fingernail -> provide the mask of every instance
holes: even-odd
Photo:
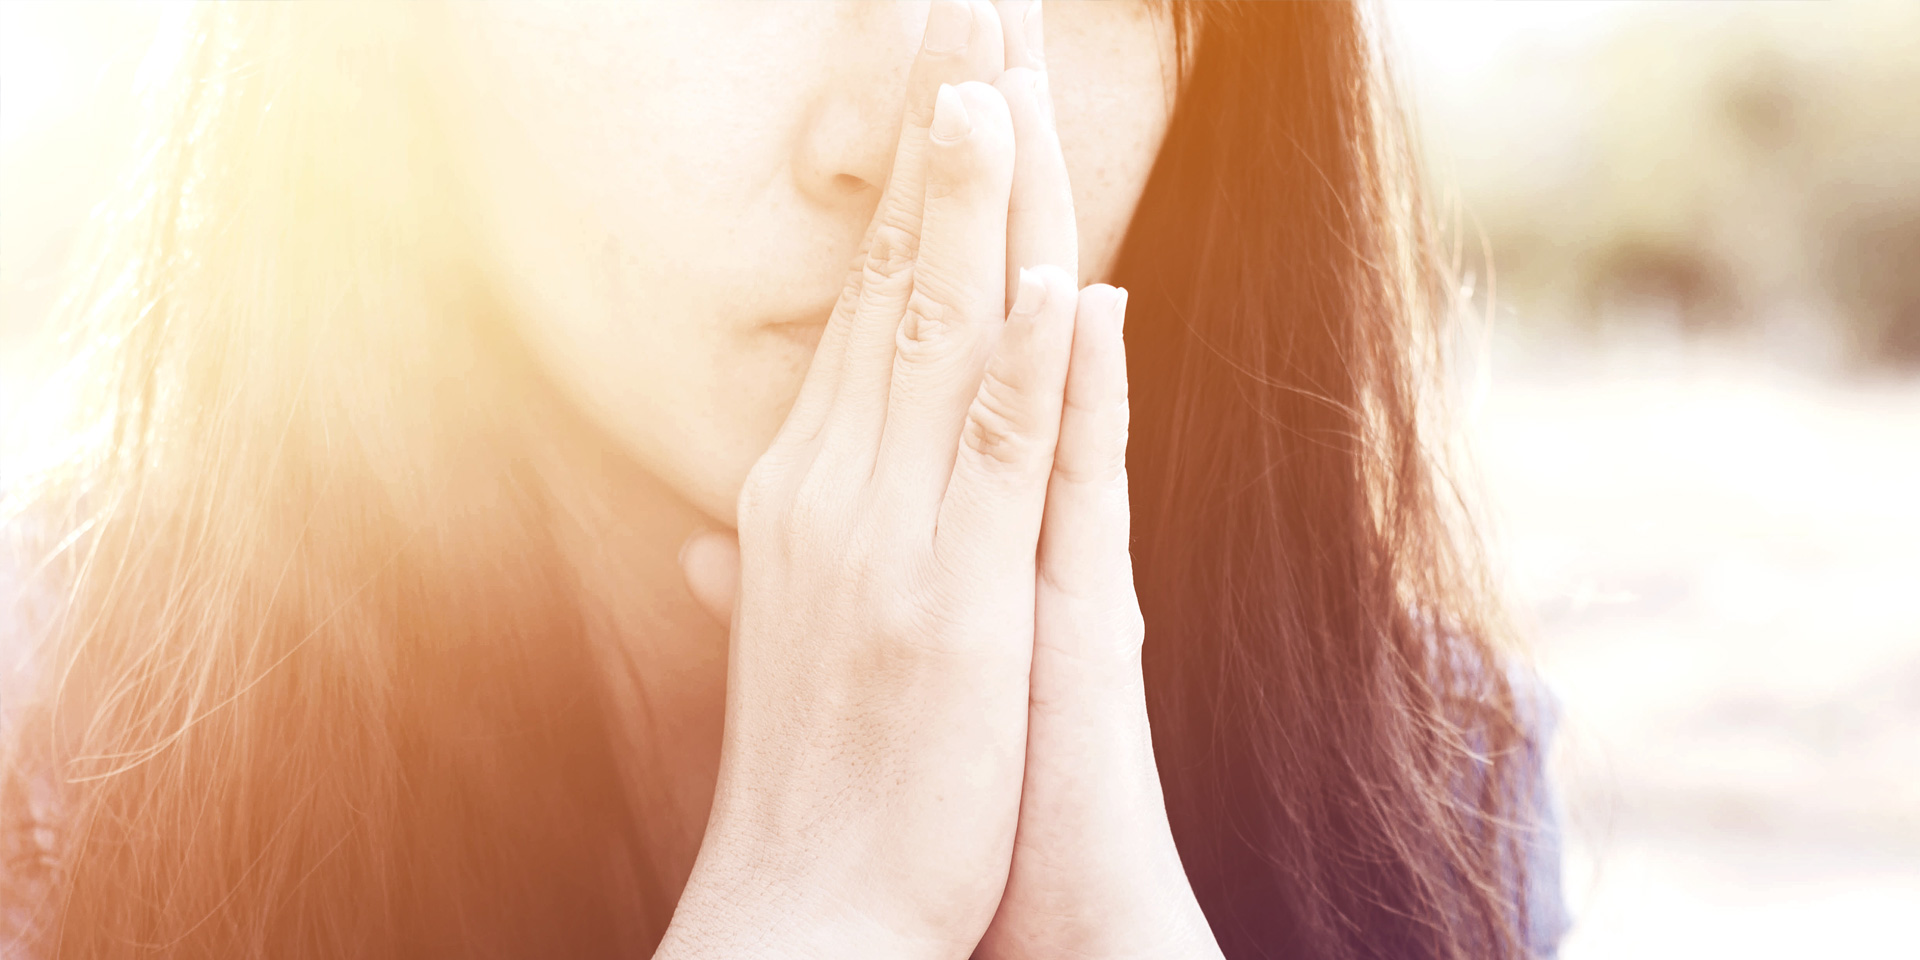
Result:
[[[1125,287],[1116,288],[1117,292],[1113,307],[1116,317],[1116,327],[1123,331],[1125,325],[1129,293]]]
[[[956,88],[948,84],[942,84],[937,93],[934,115],[929,134],[935,140],[951,143],[965,138],[971,131],[970,121],[963,101]]]
[[[1047,286],[1036,271],[1023,267],[1019,269],[1017,290],[1014,302],[1010,310],[1010,316],[1028,317],[1037,315],[1043,307],[1048,297]]]
[[[973,14],[967,3],[962,0],[935,0],[930,9],[926,30],[923,40],[923,48],[926,53],[944,55],[956,53],[964,49],[970,41],[973,27]]]

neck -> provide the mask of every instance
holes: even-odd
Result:
[[[727,632],[701,609],[688,592],[677,560],[679,547],[692,532],[717,525],[593,429],[576,429],[555,433],[544,468],[555,506],[556,539],[576,572],[592,643],[602,666],[621,751],[631,760],[623,771],[663,888],[676,898],[689,873],[703,833],[717,776],[726,678]]]

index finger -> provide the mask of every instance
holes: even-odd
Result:
[[[891,375],[894,326],[884,321],[885,310],[866,310],[866,323],[859,323],[861,301],[882,292],[866,289],[864,279],[872,266],[876,276],[893,276],[895,263],[911,262],[917,251],[922,214],[929,135],[936,93],[942,85],[989,79],[1003,70],[1003,47],[997,13],[985,0],[938,0],[930,5],[921,47],[910,69],[899,138],[885,186],[781,434],[797,443],[811,443],[824,423],[844,380],[851,376],[864,382],[855,389],[865,389]]]

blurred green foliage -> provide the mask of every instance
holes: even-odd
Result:
[[[1687,331],[1755,332],[1815,333],[1836,360],[1850,367],[1920,367],[1920,2],[1883,2],[1787,4],[1660,4],[1624,11],[1605,37],[1575,49],[1525,49],[1488,72],[1482,89],[1451,104],[1453,116],[1427,125],[1456,163],[1443,173],[1458,184],[1471,229],[1490,240],[1500,299],[1528,323],[1590,325],[1666,322]]]

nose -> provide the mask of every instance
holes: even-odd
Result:
[[[892,3],[833,4],[836,14],[822,36],[820,78],[794,142],[791,166],[798,191],[812,202],[836,210],[872,212],[890,174],[901,121],[908,74],[918,42],[918,27],[924,23],[926,4]]]

